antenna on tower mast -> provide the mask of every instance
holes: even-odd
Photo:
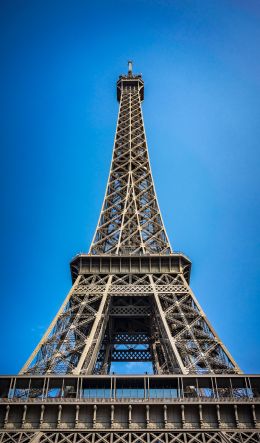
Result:
[[[132,76],[133,65],[132,61],[128,61],[128,75],[131,76]]]

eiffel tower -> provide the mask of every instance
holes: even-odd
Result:
[[[72,287],[43,337],[17,376],[0,376],[0,443],[197,443],[227,443],[260,442],[260,375],[244,375],[211,325],[189,286],[191,263],[188,257],[172,250],[160,212],[152,176],[144,127],[141,103],[144,99],[144,82],[141,75],[134,75],[130,61],[127,74],[120,76],[117,82],[117,98],[120,104],[110,172],[101,213],[88,254],[79,254],[71,262]],[[133,368],[150,368],[141,374],[118,374],[115,369],[123,365]]]

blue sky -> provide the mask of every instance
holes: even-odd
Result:
[[[258,1],[224,0],[145,0],[94,2],[79,0],[11,1],[3,0],[1,4],[0,24],[1,42],[1,216],[2,245],[1,250],[1,373],[17,373],[54,316],[70,287],[69,261],[76,253],[88,250],[102,203],[110,162],[118,108],[115,85],[118,75],[127,71],[127,59],[134,60],[134,71],[143,74],[145,85],[144,117],[155,184],[165,224],[174,250],[186,253],[193,262],[191,286],[214,327],[243,370],[252,373],[260,371],[259,334],[259,190],[260,6]]]

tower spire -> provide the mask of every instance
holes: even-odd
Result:
[[[128,76],[131,77],[132,77],[133,66],[133,62],[132,61],[128,61]]]

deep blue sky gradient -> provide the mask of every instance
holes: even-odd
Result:
[[[0,7],[1,59],[1,253],[1,351],[0,373],[16,373],[34,348],[62,302],[71,285],[69,261],[76,253],[88,250],[99,215],[109,169],[118,108],[115,85],[118,75],[127,71],[127,59],[134,59],[134,72],[141,72],[145,81],[144,116],[154,179],[165,224],[174,249],[184,251],[193,261],[191,285],[209,319],[242,369],[247,372],[260,372],[259,341],[259,205],[260,5],[258,0],[134,0],[130,1],[44,0],[3,0]]]

